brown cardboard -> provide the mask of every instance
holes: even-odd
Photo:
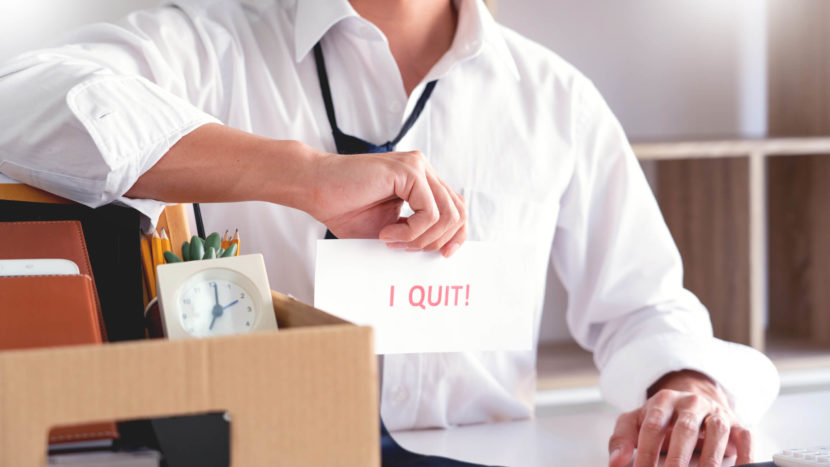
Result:
[[[0,352],[0,466],[46,466],[46,434],[51,426],[114,419],[122,420],[227,410],[231,417],[231,462],[233,467],[278,466],[343,466],[368,467],[380,465],[377,371],[371,328],[355,326],[276,292],[272,297],[281,331],[254,335],[174,341],[164,340]]]

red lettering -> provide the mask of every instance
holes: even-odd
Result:
[[[412,306],[416,306],[425,309],[424,301],[426,295],[423,286],[414,286],[410,289],[409,296],[409,301]],[[420,290],[420,298],[417,302],[413,298],[414,293],[416,290]]]
[[[459,290],[463,288],[463,286],[458,285],[456,286],[452,286],[452,288],[455,292],[455,295],[454,306],[458,306],[459,292]]]
[[[428,304],[431,306],[439,306],[441,303],[442,293],[443,287],[441,286],[436,287],[438,291],[438,295],[436,300],[434,302],[433,299],[432,295],[433,286],[429,286],[428,289]]]

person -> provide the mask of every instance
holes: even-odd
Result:
[[[221,231],[231,224],[245,233],[246,249],[264,253],[273,288],[311,301],[315,244],[328,230],[340,238],[379,238],[392,247],[452,254],[468,239],[531,243],[531,250],[516,249],[527,269],[515,272],[534,284],[533,310],[538,328],[549,259],[568,293],[567,323],[577,343],[594,352],[604,398],[623,409],[609,443],[609,465],[654,465],[661,451],[668,450],[668,465],[685,465],[698,447],[702,466],[719,465],[724,455],[736,455],[738,464],[751,460],[751,436],[748,430],[777,396],[777,373],[767,358],[750,348],[714,339],[706,310],[683,285],[680,257],[619,123],[590,81],[552,52],[497,24],[479,0],[183,0],[132,14],[118,24],[96,24],[75,32],[60,46],[19,56],[0,69],[0,173],[90,206],[116,202],[140,210],[150,226],[166,203],[202,202],[207,229]],[[530,417],[533,409],[535,352],[466,352],[446,354],[389,355],[384,359],[381,412],[389,429],[441,427]],[[333,134],[344,134],[377,144],[393,140],[412,111],[421,114],[387,153],[342,154]],[[404,201],[413,215],[399,218]],[[322,56],[328,73],[322,73],[317,53]]]

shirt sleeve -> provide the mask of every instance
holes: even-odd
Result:
[[[183,136],[204,124],[219,121],[204,110],[215,105],[219,91],[219,77],[211,45],[213,32],[195,22],[181,9],[173,6],[133,13],[118,24],[97,24],[82,28],[64,40],[68,45],[23,54],[0,68],[0,172],[17,180],[92,207],[115,202],[136,208],[154,223],[164,204],[151,200],[137,200],[123,197],[141,175],[148,170]]]
[[[767,357],[751,348],[713,338],[708,312],[698,299],[682,285],[682,265],[680,256],[640,167],[620,125],[592,84],[585,82],[576,91],[574,172],[561,200],[561,210],[554,241],[552,262],[568,294],[567,321],[570,330],[580,345],[594,352],[594,360],[600,371],[600,388],[605,399],[622,410],[634,410],[645,402],[647,389],[664,374],[684,369],[696,370],[709,376],[725,390],[740,423],[751,427],[766,410],[778,394],[778,373]]]

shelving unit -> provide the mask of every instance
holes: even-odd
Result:
[[[792,249],[769,251],[768,239],[772,237],[769,247],[776,248],[781,239],[789,239],[799,233],[786,231],[793,223],[779,222],[782,214],[800,210],[799,206],[788,207],[786,203],[804,203],[769,185],[770,178],[776,181],[787,174],[778,173],[782,159],[822,158],[816,154],[830,154],[830,137],[817,137],[646,144],[634,144],[635,153],[642,162],[657,164],[655,194],[684,260],[686,287],[698,295],[710,311],[716,337],[749,345],[766,352],[781,370],[830,367],[830,347],[819,330],[830,325],[830,310],[812,309],[799,313],[798,319],[807,320],[806,325],[795,328],[786,324],[791,321],[790,308],[780,300],[769,300],[770,293],[782,287],[769,287],[769,277],[781,278],[790,275],[804,275],[804,270],[769,272],[768,265],[794,262],[782,260]],[[572,343],[540,345],[538,368],[540,390],[596,385],[598,376],[589,353]],[[814,259],[830,268],[830,257]]]

